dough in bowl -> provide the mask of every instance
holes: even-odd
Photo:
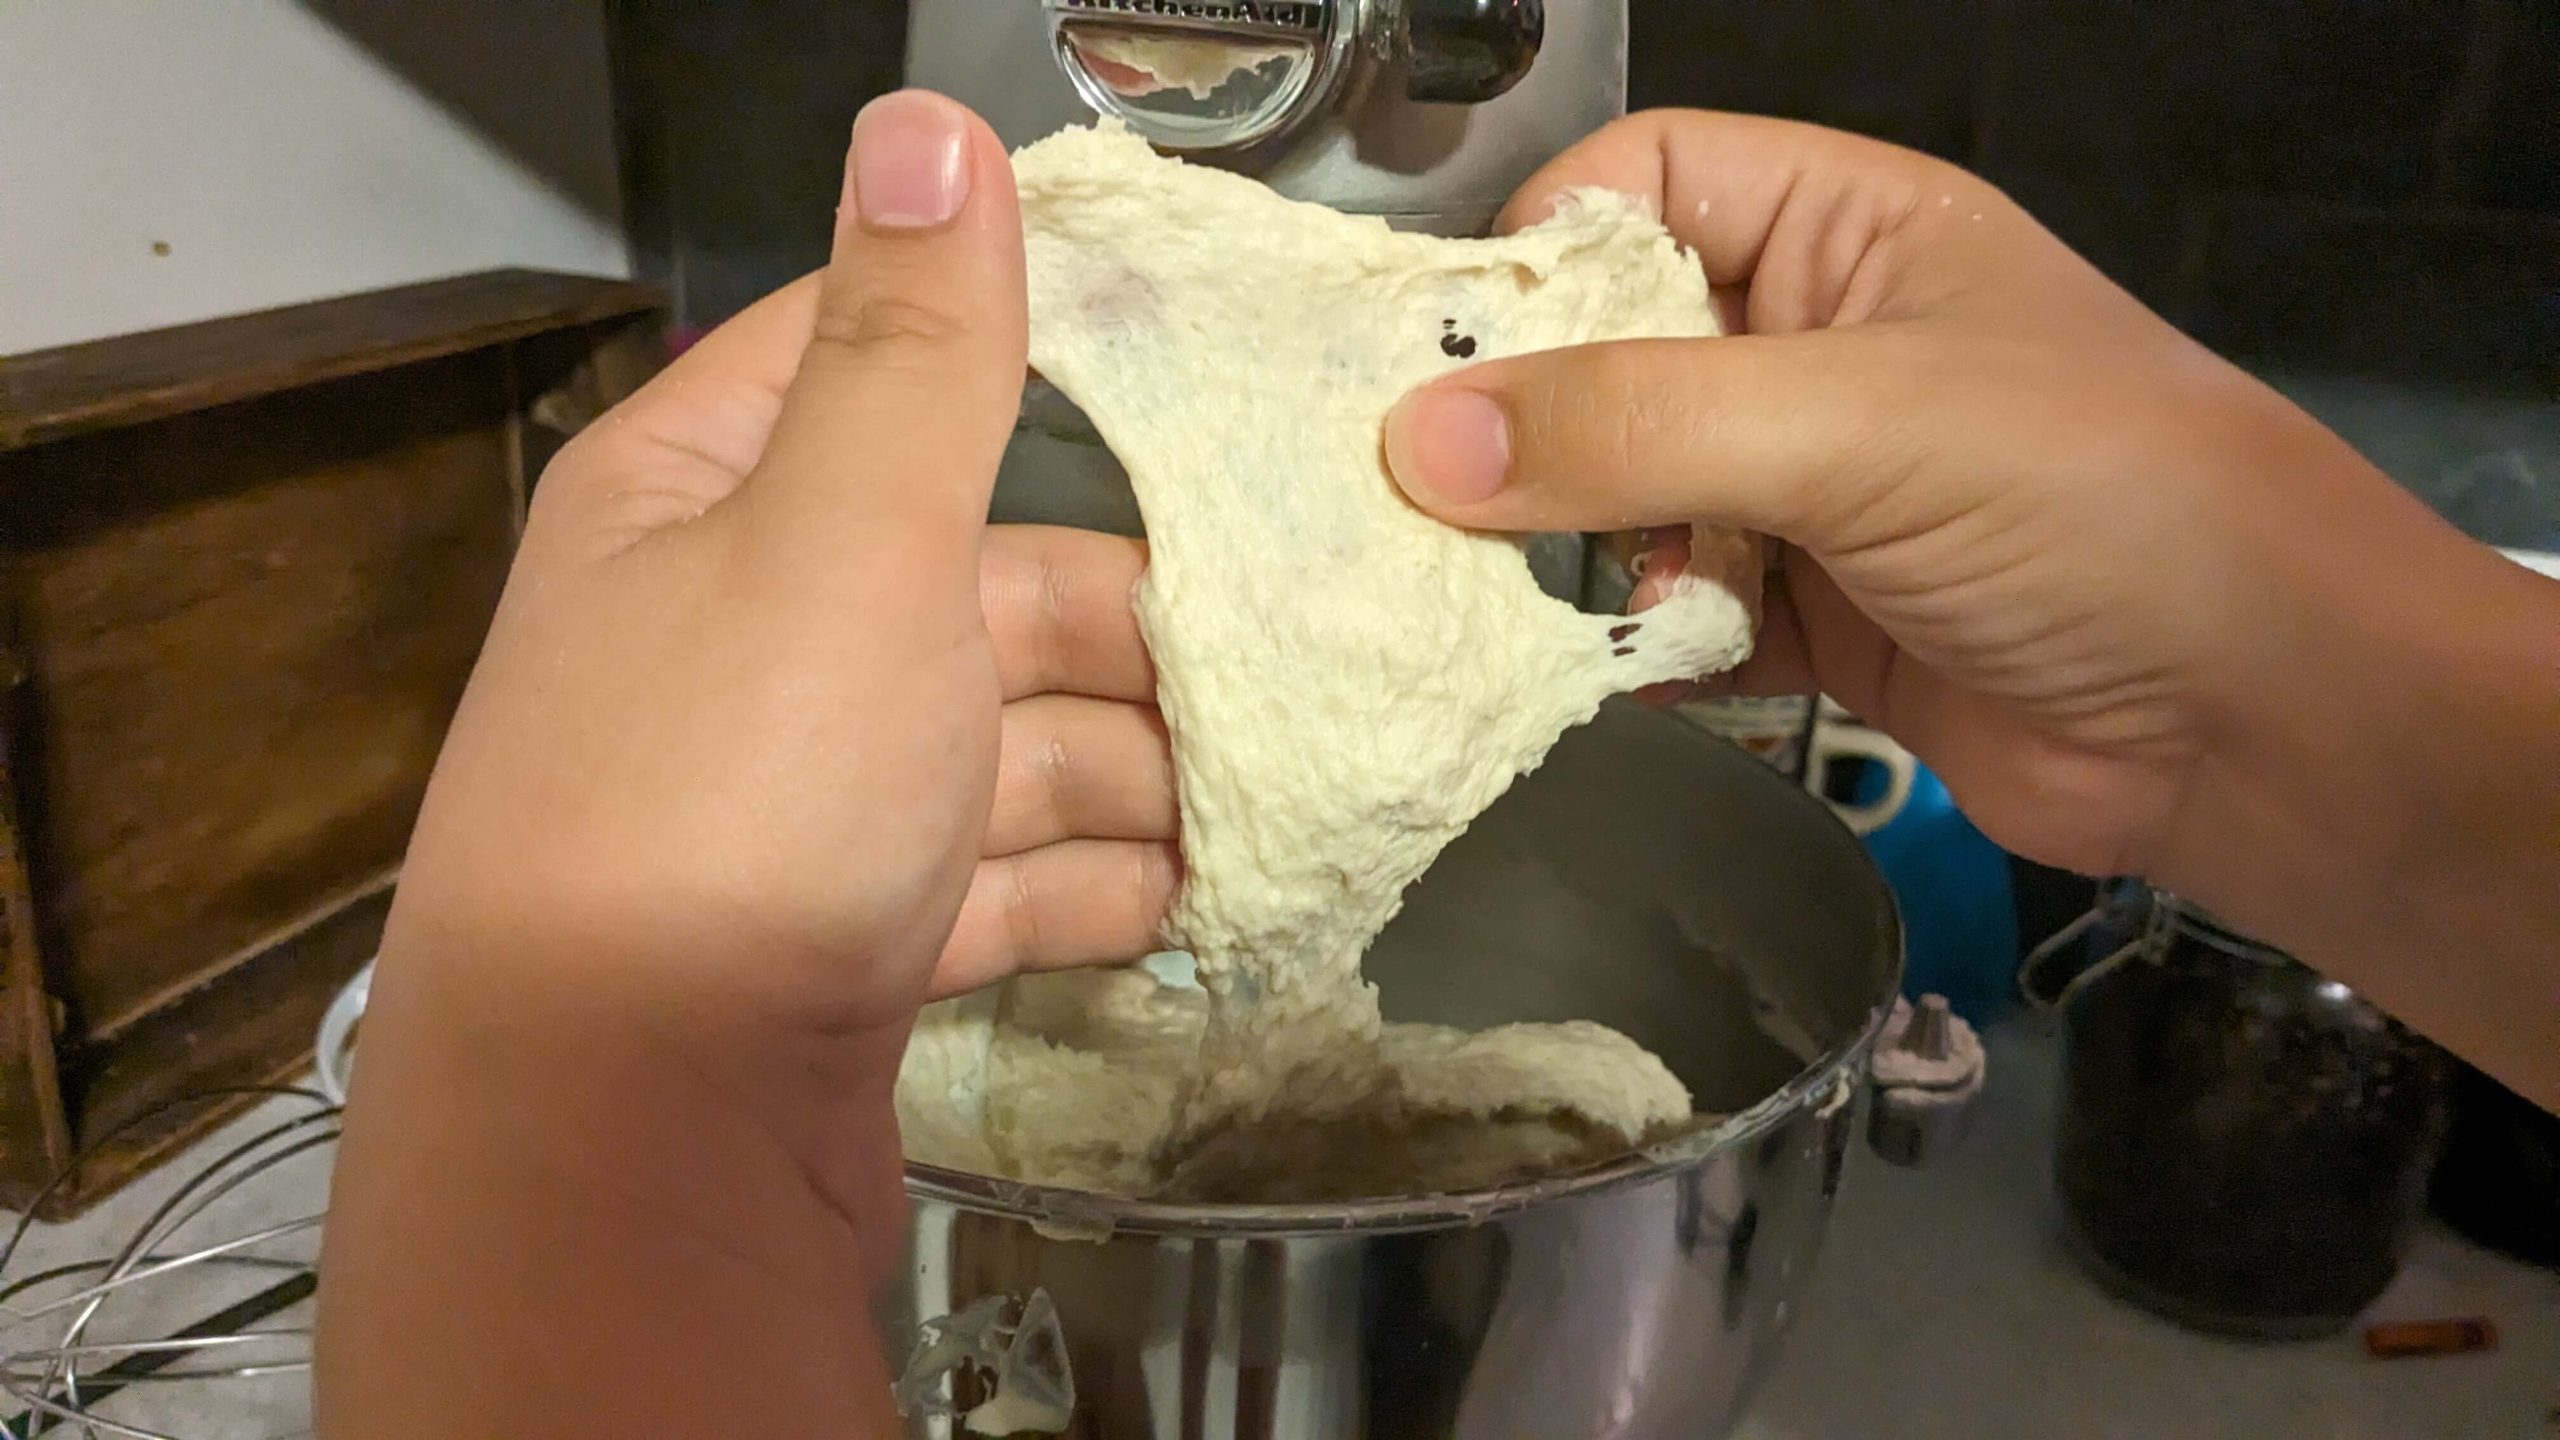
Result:
[[[1442,848],[1613,692],[1728,669],[1749,651],[1757,559],[1739,536],[1697,536],[1694,552],[1732,562],[1724,582],[1684,576],[1665,602],[1637,619],[1587,615],[1539,590],[1518,542],[1449,527],[1410,506],[1383,467],[1385,413],[1413,386],[1473,361],[1599,340],[1717,334],[1704,272],[1641,204],[1603,191],[1575,195],[1548,221],[1508,237],[1467,241],[1418,235],[1278,196],[1253,180],[1160,157],[1132,133],[1108,127],[1064,131],[1019,152],[1035,369],[1082,409],[1128,472],[1150,535],[1150,566],[1136,598],[1176,759],[1186,873],[1167,938],[1197,961],[1197,990],[1142,972],[1069,984],[1158,1019],[1058,1038],[1055,1018],[1027,1027],[984,1000],[929,1016],[917,1051],[941,1081],[913,1086],[912,1104],[968,1103],[910,1121],[911,1154],[1056,1184],[1214,1199],[1320,1198],[1458,1188],[1602,1159],[1690,1121],[1689,1094],[1660,1062],[1618,1034],[1592,1024],[1509,1026],[1479,1035],[1384,1024],[1359,959]],[[1036,1106],[1006,1096],[1026,1082],[1045,1089]]]

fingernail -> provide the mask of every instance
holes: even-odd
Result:
[[[1495,495],[1505,483],[1511,458],[1507,419],[1497,402],[1481,392],[1457,388],[1431,388],[1407,397],[1390,415],[1386,434],[1389,466],[1400,484],[1415,497],[1462,505],[1478,503]]]
[[[972,183],[966,115],[953,101],[922,91],[901,91],[881,97],[864,106],[853,127],[846,200],[864,226],[895,231],[928,228],[948,223],[967,201]]]

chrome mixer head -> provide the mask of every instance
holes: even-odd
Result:
[[[969,103],[1013,146],[1101,116],[1122,122],[1166,152],[1256,176],[1281,194],[1439,234],[1481,234],[1507,197],[1543,163],[1625,110],[1626,0],[912,0],[908,33],[907,81]]]
[[[322,1215],[315,1206],[339,1133],[339,1108],[318,1092],[280,1088],[192,1097],[190,1105],[251,1094],[268,1101],[219,1139],[216,1156],[154,1204],[139,1195],[106,1203],[148,1205],[141,1217],[101,1247],[63,1257],[60,1232],[43,1232],[21,1219],[0,1252],[0,1437],[125,1437],[129,1440],[208,1440],[309,1434],[310,1312]],[[165,1120],[165,1109],[136,1119],[135,1127]]]
[[[1098,113],[1118,118],[1166,149],[1191,152],[1245,150],[1272,140],[1340,102],[1348,88],[1375,82],[1368,69],[1387,69],[1407,99],[1428,104],[1479,104],[1506,94],[1528,72],[1545,34],[1545,0],[1042,0],[1059,64],[1085,102]]]
[[[1452,236],[1483,235],[1518,187],[1553,157],[1625,112],[1627,0],[911,0],[906,80],[970,104],[1014,147],[1106,116],[1184,159],[1251,175],[1281,195],[1383,220],[1397,229]],[[1036,377],[1026,390],[1021,428],[997,486],[997,518],[1135,533],[1142,527],[1133,496],[1086,417]],[[1533,571],[1551,595],[1579,601],[1593,566],[1579,536],[1539,536],[1529,544]]]

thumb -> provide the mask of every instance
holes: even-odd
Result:
[[[1393,476],[1416,505],[1451,524],[1487,530],[1608,532],[1701,522],[1777,535],[1818,552],[1855,546],[1865,513],[1925,456],[1927,409],[1946,386],[1913,360],[1914,347],[1890,325],[1761,336],[1614,342],[1514,357],[1458,371],[1408,395],[1388,417],[1384,445]]]
[[[879,545],[940,563],[947,545],[974,553],[999,459],[1012,429],[1026,371],[1027,327],[1021,228],[1008,157],[986,124],[957,102],[923,91],[901,91],[873,100],[856,118],[830,258],[810,335],[763,453],[741,491],[757,548],[811,547],[839,566],[849,550]]]

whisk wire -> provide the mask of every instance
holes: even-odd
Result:
[[[210,1210],[296,1160],[337,1143],[341,1109],[324,1094],[299,1086],[266,1086],[208,1092],[143,1113],[94,1142],[65,1171],[66,1177],[99,1148],[177,1108],[234,1096],[307,1100],[311,1108],[262,1127],[186,1178],[110,1254],[61,1264],[22,1278],[9,1274],[31,1230],[33,1213],[66,1181],[58,1177],[0,1241],[0,1326],[13,1328],[68,1314],[54,1343],[0,1353],[0,1392],[20,1408],[16,1416],[0,1420],[0,1440],[28,1440],[59,1431],[124,1440],[212,1440],[209,1436],[181,1436],[99,1413],[100,1404],[131,1386],[256,1380],[308,1371],[311,1334],[308,1326],[255,1327],[313,1295],[316,1285],[315,1261],[260,1252],[278,1242],[319,1230],[323,1215],[305,1214],[192,1246],[176,1242]],[[108,1306],[183,1275],[222,1270],[282,1272],[276,1283],[168,1336],[110,1340],[93,1334]],[[65,1293],[45,1295],[47,1288],[76,1281]]]

